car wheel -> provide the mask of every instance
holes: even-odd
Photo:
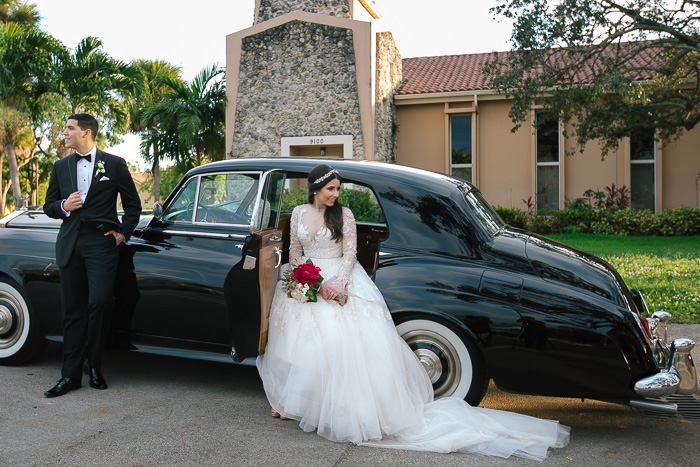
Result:
[[[40,330],[22,290],[12,282],[0,278],[0,364],[9,365],[21,364],[30,359],[43,349],[46,343],[40,334]]]
[[[396,327],[399,334],[409,345],[425,368],[433,384],[435,399],[450,396],[458,397],[467,401],[470,405],[475,406],[481,401],[485,393],[489,378],[484,361],[473,341],[462,332],[444,322],[432,319],[409,317],[401,320]]]

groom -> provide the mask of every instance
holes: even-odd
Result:
[[[61,378],[53,388],[43,394],[47,397],[58,397],[81,387],[83,359],[87,357],[90,387],[107,390],[107,384],[101,372],[102,350],[108,328],[114,301],[114,286],[120,247],[130,236],[140,218],[141,202],[124,159],[101,151],[94,146],[99,124],[93,116],[83,113],[69,115],[63,133],[66,147],[77,151],[54,163],[45,199],[44,212],[51,217],[63,220],[56,241],[56,260],[60,274],[63,327],[63,354]],[[120,222],[117,214],[117,195],[120,195],[124,213]]]

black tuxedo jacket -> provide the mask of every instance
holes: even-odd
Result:
[[[52,218],[63,219],[56,242],[56,257],[58,266],[63,267],[68,263],[78,236],[81,222],[101,223],[122,233],[127,241],[139,221],[141,210],[141,201],[124,159],[120,157],[103,152],[97,149],[91,184],[82,207],[66,216],[61,208],[61,204],[69,195],[77,190],[77,180],[76,153],[71,154],[54,163],[45,199],[44,212]],[[120,222],[116,210],[117,195],[120,195],[124,213]],[[98,168],[103,165],[104,169],[103,174]]]

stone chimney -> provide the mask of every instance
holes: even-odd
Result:
[[[227,36],[227,67],[226,74],[228,99],[226,123],[228,157],[257,157],[312,156],[395,161],[395,113],[393,95],[401,80],[401,60],[390,33],[381,33],[376,39],[372,34],[370,22],[353,20],[353,0],[256,0],[255,24],[250,28]]]
[[[351,18],[350,4],[351,0],[256,0],[255,24],[295,11],[302,11],[331,16],[336,16],[346,18]]]

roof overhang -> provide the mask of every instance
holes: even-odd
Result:
[[[380,15],[378,11],[374,1],[372,0],[358,0],[359,2],[372,17],[374,19],[379,19]]]
[[[396,106],[403,105],[428,104],[438,103],[453,102],[472,100],[478,96],[479,101],[488,100],[504,100],[509,98],[504,93],[494,90],[479,90],[475,91],[465,91],[415,94],[407,95],[395,95],[395,102]]]

